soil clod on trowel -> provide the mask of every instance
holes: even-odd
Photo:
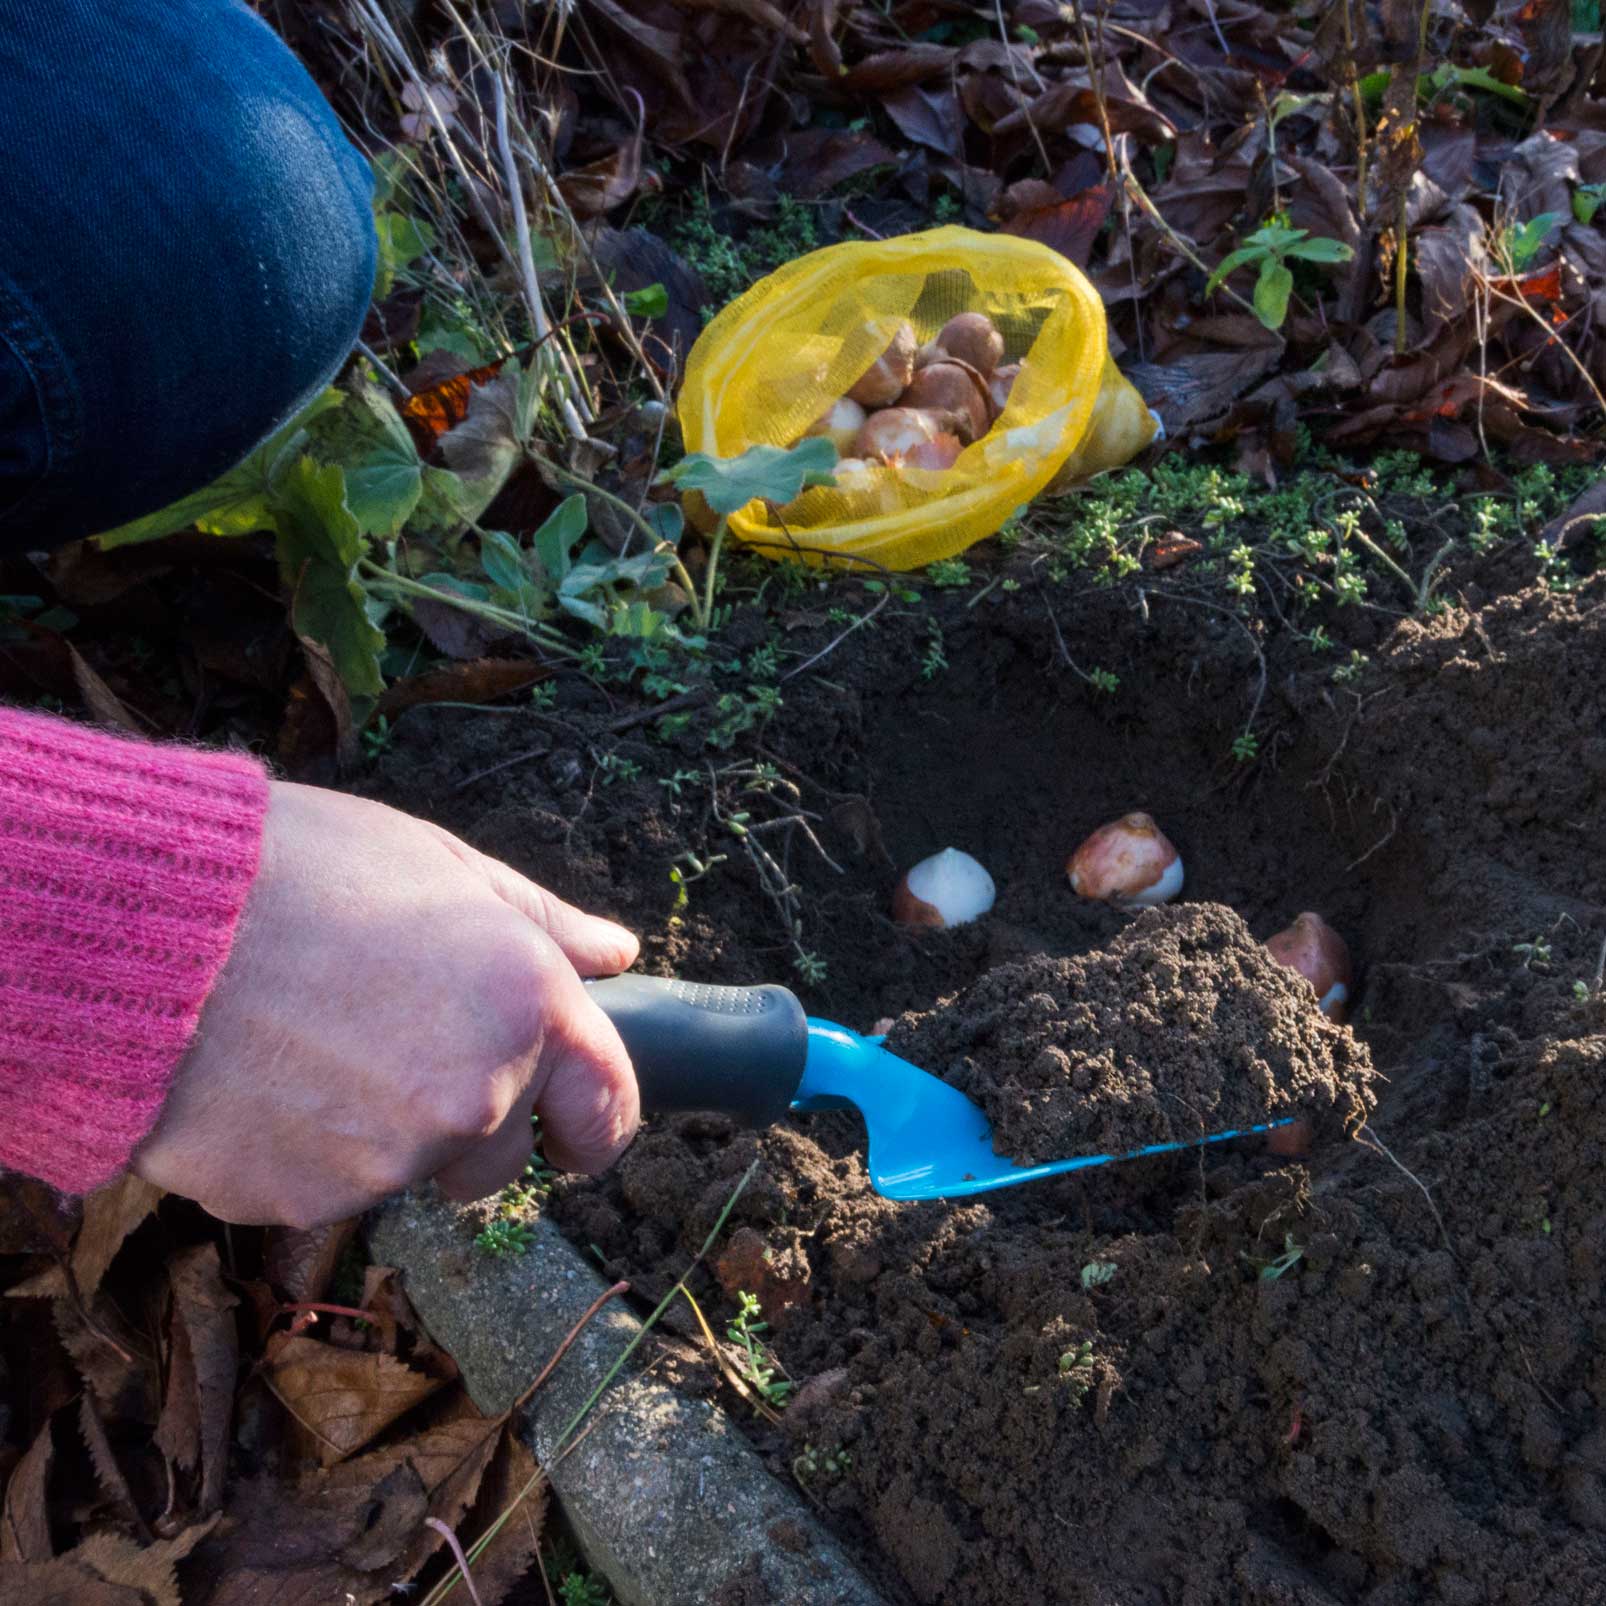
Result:
[[[952,1084],[981,1106],[994,1126],[994,1149],[1025,1165],[1091,1153],[1125,1153],[1152,1144],[1178,1142],[1294,1116],[1308,1117],[1319,1129],[1359,1127],[1373,1105],[1371,1061],[1363,1044],[1322,1017],[1307,981],[1274,961],[1237,914],[1221,905],[1197,904],[1145,911],[1103,950],[1072,958],[1037,958],[995,969],[947,1003],[925,1014],[905,1016],[894,1025],[887,1047]]]

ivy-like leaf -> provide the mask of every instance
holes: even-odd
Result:
[[[362,533],[387,537],[397,533],[416,507],[423,489],[422,465],[414,442],[390,398],[381,391],[365,386],[359,395],[372,420],[376,437],[372,450],[346,471],[347,504]]]
[[[766,445],[753,446],[734,459],[719,459],[703,453],[690,454],[660,476],[660,481],[677,485],[683,490],[699,492],[717,515],[728,516],[758,499],[784,505],[796,498],[805,487],[833,484],[837,452],[830,440],[816,436],[787,449]]]
[[[320,466],[303,456],[275,484],[272,505],[278,536],[278,555],[283,581],[293,600],[292,621],[295,631],[325,645],[346,686],[355,697],[376,696],[384,689],[379,660],[386,640],[369,615],[366,595],[356,576],[363,543],[358,526],[347,505],[344,475],[337,465]]]
[[[307,427],[316,417],[344,402],[341,391],[329,389],[254,450],[241,463],[207,487],[184,497],[166,507],[100,535],[97,542],[105,549],[144,542],[195,526],[206,533],[230,536],[275,529],[271,498],[278,476],[293,463],[307,440]]]

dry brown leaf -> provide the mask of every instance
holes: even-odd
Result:
[[[186,1558],[215,1527],[220,1517],[214,1517],[186,1529],[172,1538],[144,1546],[122,1534],[107,1532],[92,1534],[61,1559],[79,1565],[109,1583],[138,1590],[151,1606],[183,1606],[175,1569],[178,1562]]]
[[[273,1391],[310,1436],[322,1465],[329,1466],[355,1453],[439,1386],[438,1380],[414,1370],[388,1355],[338,1349],[299,1335],[281,1345],[264,1373]]]
[[[530,659],[483,658],[443,666],[395,682],[380,698],[375,713],[390,719],[412,707],[446,701],[479,703],[490,701],[523,690],[553,675],[553,668]],[[293,1298],[317,1298],[321,1295],[300,1293]]]
[[[264,1275],[291,1303],[325,1300],[339,1262],[358,1225],[355,1219],[310,1229],[276,1228],[270,1230],[266,1246]]]
[[[107,1436],[103,1422],[91,1396],[87,1392],[80,1401],[78,1416],[79,1433],[88,1450],[98,1485],[111,1504],[118,1519],[144,1532],[144,1524],[126,1477]]]
[[[338,773],[344,777],[356,766],[360,753],[357,727],[354,722],[349,691],[327,647],[307,636],[297,635],[307,666],[308,677],[328,710],[333,722],[335,758]]]
[[[1413,261],[1421,288],[1421,307],[1425,338],[1432,339],[1451,323],[1467,318],[1474,283],[1486,266],[1483,219],[1471,205],[1458,204],[1441,224],[1419,230],[1413,241]]]
[[[81,1219],[82,1200],[65,1198],[42,1182],[16,1175],[6,1175],[0,1182],[0,1254],[13,1255],[51,1254],[62,1257],[68,1254]],[[20,1285],[7,1291],[14,1295],[21,1294]]]
[[[675,0],[676,4],[689,10],[714,12],[751,23],[762,30],[780,33],[793,42],[801,44],[809,42],[807,33],[795,23],[771,0]]]
[[[466,1550],[506,1512],[511,1514],[472,1562],[470,1571],[482,1606],[497,1606],[528,1573],[535,1561],[546,1515],[550,1488],[528,1447],[514,1432],[504,1432],[482,1483],[471,1516],[458,1535]]]
[[[339,1559],[345,1564],[367,1573],[389,1567],[418,1533],[428,1514],[428,1495],[415,1465],[404,1458],[374,1486],[363,1516],[362,1526],[340,1551]],[[404,1449],[394,1453],[404,1455]]]
[[[680,31],[655,26],[616,0],[590,0],[591,8],[622,34],[634,48],[650,59],[657,75],[671,86],[684,105],[695,106],[695,99],[682,72],[682,35]]]
[[[237,1371],[237,1336],[233,1312],[239,1301],[223,1286],[216,1246],[207,1242],[176,1255],[169,1269],[173,1292],[172,1336],[175,1357],[180,1354],[180,1333],[189,1366],[178,1382],[184,1391],[193,1390],[194,1434],[180,1441],[198,1453],[202,1469],[198,1511],[207,1516],[221,1504]],[[175,1417],[175,1428],[189,1429],[188,1406],[181,1404],[175,1408],[185,1413],[181,1424]],[[170,1368],[169,1391],[176,1383]],[[163,1424],[169,1420],[164,1402]]]
[[[79,1295],[85,1302],[93,1300],[102,1280],[125,1240],[140,1226],[161,1200],[163,1191],[129,1173],[84,1199],[82,1222],[72,1248],[70,1262]],[[69,1291],[64,1269],[54,1266],[9,1291],[19,1297],[64,1297]]]
[[[376,1476],[403,1460],[414,1468],[428,1500],[427,1513],[454,1530],[473,1502],[505,1426],[505,1418],[491,1419],[471,1416],[440,1424],[401,1445],[373,1453],[331,1469],[323,1484],[333,1498],[374,1486]],[[399,1563],[404,1576],[411,1577],[441,1545],[440,1535],[420,1522]]]
[[[135,1422],[154,1426],[159,1416],[158,1376],[154,1358],[146,1353],[142,1339],[133,1333],[112,1302],[103,1298],[92,1307],[94,1326],[85,1320],[84,1314],[68,1300],[55,1300],[50,1310],[58,1337],[84,1382],[88,1385],[104,1415],[122,1422]]]
[[[73,675],[86,709],[97,723],[112,729],[143,735],[144,729],[119,698],[83,658],[71,642],[64,642]]]
[[[1099,184],[1070,200],[1060,200],[1049,206],[1018,211],[1002,228],[1000,232],[1038,241],[1049,246],[1081,268],[1087,265],[1095,241],[1113,206],[1114,192],[1109,184]]]
[[[837,88],[848,95],[877,94],[949,76],[958,54],[952,47],[934,43],[915,43],[904,48],[873,54],[854,65],[837,82]]]
[[[201,1462],[201,1417],[199,1391],[188,1330],[175,1310],[171,1318],[163,1384],[162,1407],[153,1442],[167,1459],[187,1471],[193,1471]]]
[[[638,129],[604,157],[561,174],[556,181],[559,190],[576,218],[585,221],[596,219],[633,198],[643,185],[644,175],[642,165],[643,141]]]
[[[954,90],[948,85],[932,87],[914,85],[886,97],[883,103],[885,111],[905,138],[957,160],[962,154],[965,117]]]
[[[17,1464],[6,1485],[3,1505],[0,1509],[0,1561],[45,1562],[52,1558],[53,1550],[50,1533],[46,1492],[54,1454],[52,1417],[46,1420],[28,1450]]]
[[[42,1563],[11,1563],[0,1565],[0,1601],[24,1603],[28,1606],[149,1606],[147,1598],[136,1589],[109,1583],[63,1558]]]
[[[372,1508],[368,1490],[355,1491],[343,1500],[331,1500],[320,1484],[304,1491],[286,1487],[275,1476],[237,1482],[231,1489],[230,1511],[186,1568],[186,1580],[195,1597],[211,1606],[366,1606],[387,1596],[394,1573],[374,1578],[341,1564],[340,1550],[357,1539]]]

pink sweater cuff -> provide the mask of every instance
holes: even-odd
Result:
[[[22,1171],[69,1192],[87,1192],[116,1176],[155,1122],[172,1078],[194,1034],[204,1001],[225,961],[257,868],[269,786],[262,766],[247,756],[135,741],[56,719],[0,707],[0,1166]]]

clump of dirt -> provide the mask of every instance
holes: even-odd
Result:
[[[954,1085],[982,1107],[993,1126],[994,1151],[1025,1166],[1087,1153],[1124,1153],[1153,1144],[1181,1143],[1298,1114],[1356,1129],[1372,1105],[1370,1060],[1362,1044],[1320,1015],[1307,982],[1272,959],[1236,912],[1214,903],[1146,910],[1106,947],[1074,958],[1038,958],[998,967],[935,1011],[898,1020],[889,1036],[889,1049]]]

